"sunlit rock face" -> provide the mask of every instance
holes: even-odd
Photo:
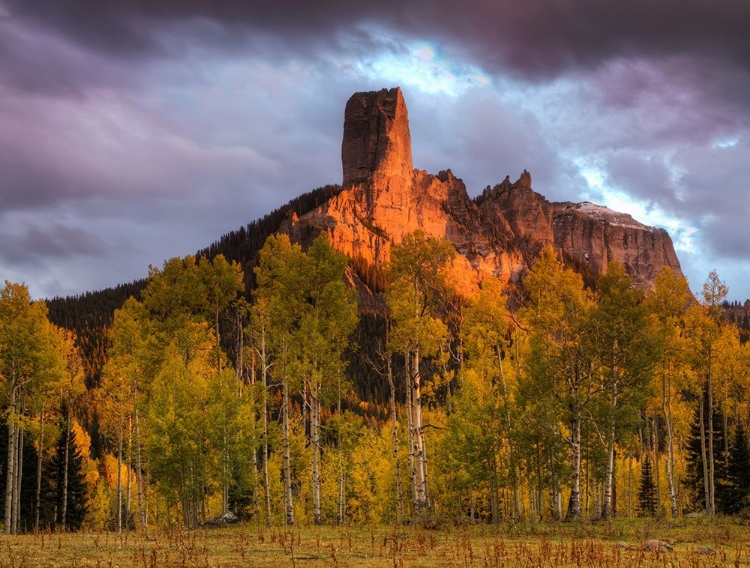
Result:
[[[603,273],[610,261],[623,263],[638,285],[650,287],[657,272],[665,265],[682,274],[669,235],[664,231],[643,225],[629,217],[592,204],[551,203],[531,188],[531,174],[525,171],[514,184],[507,178],[500,184],[487,190],[475,200],[470,199],[463,183],[449,169],[435,175],[413,168],[407,108],[400,88],[354,94],[346,104],[342,147],[343,191],[316,209],[298,218],[288,220],[282,228],[298,241],[307,242],[321,231],[326,231],[334,247],[348,256],[373,264],[381,265],[388,262],[392,245],[400,243],[405,235],[420,228],[427,236],[448,238],[459,252],[453,267],[453,280],[459,293],[471,294],[482,279],[491,276],[506,282],[520,282],[543,247],[549,243],[562,252],[566,262],[593,275]]]
[[[411,142],[406,104],[399,88],[374,92],[356,93],[348,101],[345,109],[344,132],[342,146],[343,183],[345,187],[370,180],[374,182],[374,189],[383,189],[388,187],[389,180],[394,179],[395,183],[410,182],[413,169],[411,150]]]

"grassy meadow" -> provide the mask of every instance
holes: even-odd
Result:
[[[591,567],[610,566],[679,567],[750,566],[750,526],[727,519],[691,519],[680,523],[664,521],[614,521],[605,523],[541,524],[516,523],[423,529],[414,527],[320,527],[266,528],[248,524],[226,528],[161,531],[145,536],[130,532],[121,536],[111,532],[5,536],[1,538],[0,567],[215,567],[250,566],[259,568],[345,566],[361,568],[388,567]],[[673,552],[642,551],[641,545],[649,539],[657,539],[672,545]]]

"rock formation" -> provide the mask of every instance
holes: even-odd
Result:
[[[383,189],[388,187],[388,181],[393,177],[398,183],[410,181],[413,169],[407,109],[400,88],[376,92],[356,93],[350,98],[345,109],[344,133],[342,147],[343,183],[345,187],[372,180],[373,185]]]
[[[682,274],[671,239],[665,230],[644,225],[631,217],[591,203],[552,203],[531,189],[531,175],[525,170],[520,179],[512,185],[508,180],[486,191],[476,200],[484,214],[490,218],[499,217],[507,221],[513,234],[512,243],[523,255],[529,266],[544,245],[551,244],[562,252],[565,260],[576,268],[594,276],[604,272],[611,261],[624,265],[638,287],[651,287],[657,273],[665,265],[677,273]]]
[[[297,219],[289,219],[282,228],[297,240],[305,242],[321,231],[326,231],[334,246],[348,256],[370,264],[381,265],[389,260],[391,244],[400,242],[406,234],[421,228],[427,236],[444,237],[453,243],[458,253],[454,268],[457,290],[465,294],[471,293],[483,277],[494,276],[504,281],[520,282],[543,246],[550,244],[560,251],[568,264],[592,276],[603,273],[611,260],[622,263],[639,286],[652,287],[655,274],[665,265],[681,275],[680,267],[669,236],[664,230],[645,226],[630,217],[590,203],[551,203],[531,188],[531,175],[526,170],[514,184],[507,178],[472,201],[463,183],[449,169],[435,175],[413,169],[407,107],[399,87],[394,89],[354,94],[346,105],[342,148],[343,190],[323,205]]]

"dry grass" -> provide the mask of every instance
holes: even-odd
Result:
[[[410,568],[459,567],[623,567],[627,566],[708,568],[715,566],[750,567],[750,528],[728,520],[698,520],[687,523],[615,521],[610,523],[550,524],[506,524],[498,526],[477,526],[426,530],[412,527],[342,528],[329,527],[261,528],[250,525],[225,529],[159,532],[148,538],[130,533],[121,538],[115,533],[46,534],[2,537],[0,541],[0,567],[218,567],[245,566],[277,568],[286,567],[406,567]],[[673,544],[674,552],[647,552],[637,549],[639,544],[652,537]]]

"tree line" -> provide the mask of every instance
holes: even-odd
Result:
[[[229,512],[267,524],[466,521],[537,518],[564,520],[642,515],[737,514],[747,506],[750,495],[748,352],[735,325],[722,316],[728,288],[712,271],[696,301],[684,280],[666,269],[656,276],[654,290],[636,290],[624,267],[614,264],[590,287],[548,247],[542,251],[519,290],[506,289],[498,279],[486,278],[472,298],[459,297],[452,288],[453,245],[415,232],[393,247],[391,264],[383,270],[383,311],[363,334],[348,260],[320,236],[305,250],[282,235],[270,235],[259,253],[251,297],[244,296],[246,277],[240,265],[219,255],[171,259],[160,268],[151,267],[143,291],[116,311],[107,336],[106,361],[97,387],[86,390],[81,360],[70,333],[49,323],[44,302],[32,302],[25,287],[7,282],[0,298],[0,365],[7,429],[0,441],[6,461],[3,471],[6,533],[48,528],[74,530],[83,526],[121,531],[177,524],[192,527]],[[356,396],[363,366],[380,381],[385,400],[366,400]],[[95,423],[104,443],[96,455],[86,425]]]

